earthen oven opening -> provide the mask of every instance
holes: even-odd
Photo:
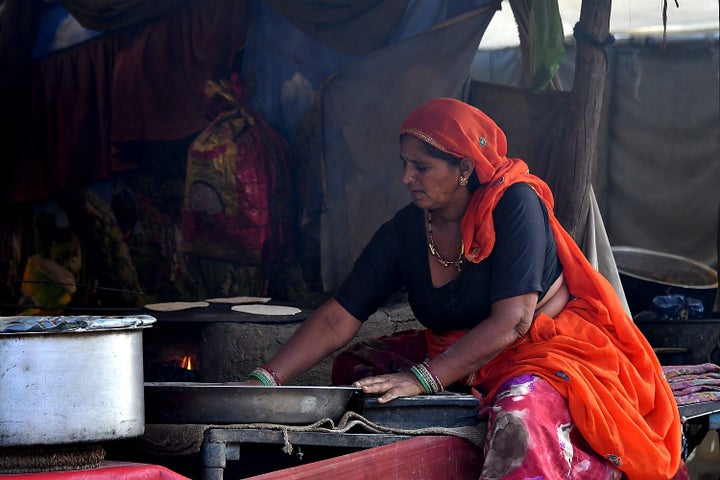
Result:
[[[146,382],[193,382],[200,381],[201,363],[200,347],[199,342],[201,332],[198,324],[174,322],[159,322],[144,332],[143,350],[144,362],[144,378]]]

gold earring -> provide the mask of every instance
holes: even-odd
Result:
[[[458,180],[458,184],[463,187],[468,185],[468,178],[462,175],[461,175]]]

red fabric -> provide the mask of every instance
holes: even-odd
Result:
[[[573,240],[553,215],[553,200],[550,190],[542,180],[528,173],[527,165],[520,160],[507,158],[505,136],[494,122],[476,108],[454,99],[435,99],[420,107],[404,122],[401,132],[411,134],[457,156],[472,158],[482,185],[474,194],[462,222],[462,234],[466,245],[470,245],[468,260],[478,262],[489,254],[494,244],[492,212],[507,187],[519,181],[530,184],[546,204],[568,288],[575,298],[555,319],[542,314],[537,316],[527,334],[478,371],[474,383],[492,400],[498,387],[507,379],[526,373],[533,373],[546,379],[567,399],[572,418],[595,451],[604,457],[614,459],[629,480],[671,478],[678,469],[681,456],[681,427],[677,406],[652,348],[625,311],[611,284],[591,266]],[[439,344],[430,343],[430,354],[438,354]],[[440,120],[446,117],[455,119],[450,123]],[[452,344],[452,337],[444,343]]]
[[[4,475],[0,474],[0,478],[5,478],[15,480],[136,480],[190,480],[189,478],[176,473],[162,466],[136,463],[105,461],[101,467],[95,469],[49,472]]]
[[[685,462],[681,460],[680,466],[676,474],[673,476],[672,480],[690,480],[689,474],[687,470],[687,466]]]
[[[135,166],[131,161],[119,159],[113,150],[118,142],[145,140],[177,140],[198,132],[207,125],[204,81],[229,74],[232,57],[242,45],[249,20],[247,2],[231,0],[208,0],[201,2],[187,2],[185,7],[143,26],[96,38],[69,50],[36,61],[31,68],[32,118],[29,125],[22,125],[25,137],[12,140],[21,142],[20,157],[10,162],[10,201],[41,200],[58,189],[83,185]]]
[[[205,0],[201,2],[188,2],[186,8],[169,15],[138,31],[129,43],[117,52],[113,68],[113,81],[111,85],[112,113],[111,141],[156,140],[178,139],[198,132],[207,125],[204,87],[207,80],[228,76],[234,54],[243,44],[250,19],[246,1],[226,0]]]
[[[451,478],[455,480],[477,480],[482,462],[482,453],[479,449],[466,440],[450,436],[422,436],[401,441],[291,468],[247,478],[255,480],[312,480],[330,478],[341,478],[345,480],[384,479],[403,480],[446,480]]]
[[[332,369],[332,385],[350,385],[355,381],[366,377],[408,371],[412,366],[422,362],[427,358],[427,351],[426,334],[429,330],[421,329],[396,332],[390,335],[358,341],[339,353],[334,359]]]

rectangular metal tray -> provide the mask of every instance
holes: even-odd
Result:
[[[469,394],[442,393],[437,395],[423,395],[396,399],[381,405],[375,397],[357,396],[352,399],[348,408],[358,413],[368,420],[378,425],[392,428],[407,429],[415,429],[435,427],[445,427],[449,428],[465,426],[476,426],[478,422],[478,410],[479,402],[477,398]]]

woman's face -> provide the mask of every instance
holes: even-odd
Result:
[[[444,160],[433,157],[426,152],[423,142],[415,137],[404,134],[401,138],[401,151],[400,156],[403,166],[403,183],[409,188],[414,204],[420,208],[432,210],[438,210],[451,205],[459,199],[464,187],[459,186],[458,181],[460,174],[460,167],[452,165]]]

